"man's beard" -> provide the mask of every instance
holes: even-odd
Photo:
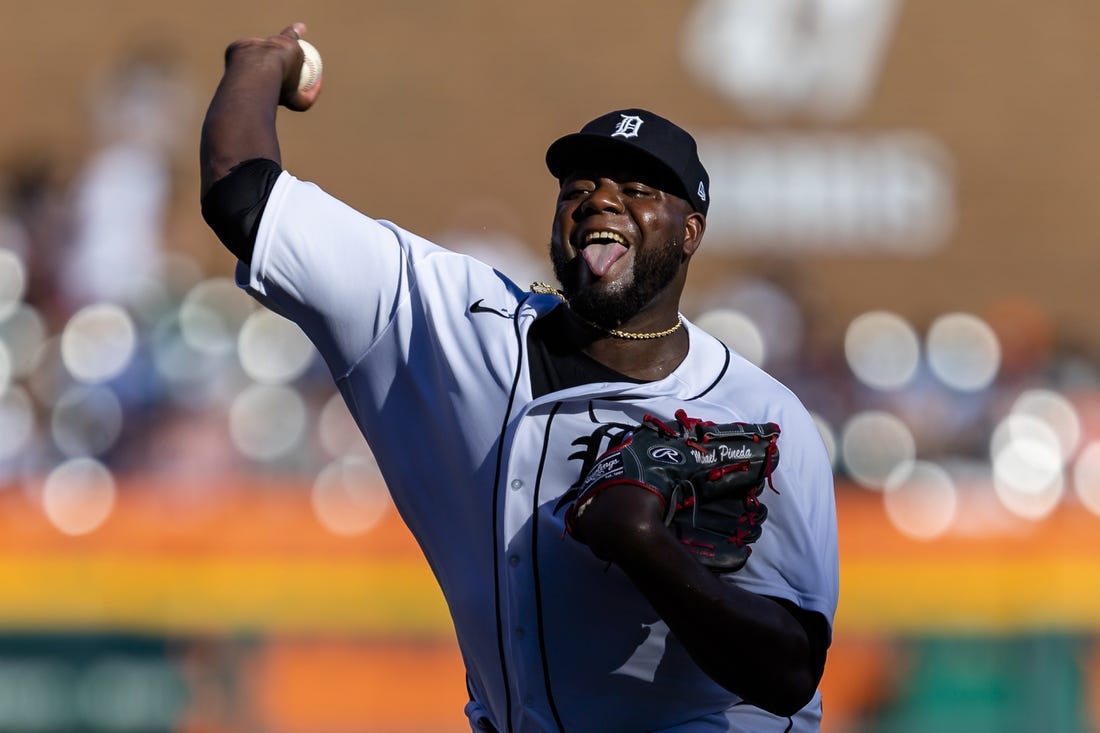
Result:
[[[677,241],[671,240],[665,246],[644,251],[637,256],[632,265],[633,281],[620,290],[611,292],[597,287],[578,288],[579,268],[588,268],[582,256],[578,255],[570,260],[565,258],[559,249],[551,247],[551,258],[555,274],[571,308],[578,316],[592,323],[607,328],[617,328],[636,315],[676,278],[680,268],[682,249]]]

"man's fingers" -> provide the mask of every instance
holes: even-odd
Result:
[[[307,28],[306,24],[302,22],[296,22],[283,29],[280,34],[296,41],[301,37],[305,35]]]

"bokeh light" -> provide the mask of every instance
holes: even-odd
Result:
[[[210,278],[199,283],[189,290],[180,305],[178,314],[180,329],[183,338],[190,347],[202,353],[215,356],[231,353],[235,348],[240,329],[254,309],[253,301],[237,287],[230,278]]]
[[[739,281],[728,295],[724,294],[725,306],[743,314],[755,325],[763,338],[764,352],[769,363],[796,358],[803,345],[804,318],[799,304],[785,288],[765,278],[751,277]]]
[[[888,477],[898,466],[911,464],[915,460],[916,444],[912,432],[899,417],[881,411],[865,411],[855,415],[846,422],[841,434],[841,455],[843,463],[852,479],[866,488],[882,489]]]
[[[6,391],[11,383],[13,377],[14,367],[13,359],[9,350],[6,344],[0,341],[0,396]]]
[[[302,375],[309,367],[316,353],[315,348],[296,324],[269,311],[261,310],[250,315],[241,328],[238,340],[238,353],[242,368],[252,379],[265,384],[279,384],[291,381]]]
[[[36,422],[33,401],[24,389],[16,385],[0,394],[0,461],[8,460],[20,454],[27,446],[34,433]]]
[[[100,456],[113,447],[121,434],[123,425],[123,408],[116,394],[105,386],[76,385],[64,392],[52,409],[51,434],[55,444],[62,453],[68,457],[91,456]]]
[[[1058,441],[1052,430],[1039,421],[1022,416],[1010,416],[995,430],[991,452],[994,489],[998,498],[1010,512],[1025,519],[1038,520],[1050,513],[1061,499],[1064,488],[1062,455]]]
[[[374,459],[368,456],[351,456],[338,459],[324,468],[314,482],[311,498],[313,509],[319,521],[328,531],[344,536],[351,536],[365,533],[375,526],[393,504]]]
[[[1045,421],[1034,416],[1015,412],[1011,412],[997,424],[990,437],[990,461],[1012,443],[1023,441],[1038,443],[1059,457],[1060,465],[1063,452],[1062,443],[1053,427]]]
[[[24,295],[26,286],[26,272],[22,261],[18,255],[7,249],[0,247],[0,321],[6,319],[19,305]]]
[[[931,326],[926,338],[926,348],[928,363],[933,373],[948,386],[961,391],[975,391],[984,389],[992,383],[998,372],[1001,354],[999,341],[993,330],[986,322],[974,315],[963,313],[952,313],[937,318]]]
[[[890,390],[902,387],[910,381],[917,370],[920,354],[920,347],[916,331],[911,324],[899,315],[884,311],[874,311],[860,315],[849,324],[844,339],[844,351],[850,369],[863,384],[879,390]]]
[[[26,383],[35,401],[44,406],[52,406],[66,389],[75,382],[65,367],[61,355],[61,338],[56,336],[47,339],[40,344],[32,360],[32,367],[26,379]]]
[[[108,381],[120,375],[130,362],[136,350],[137,340],[135,325],[126,311],[118,305],[102,303],[85,307],[79,311],[66,323],[61,336],[61,355],[65,366],[71,375],[79,381],[91,384]]]
[[[150,329],[169,313],[176,312],[186,297],[187,293],[203,280],[202,268],[189,254],[173,251],[162,251],[154,271],[138,273],[139,282],[135,282],[129,303],[132,315],[143,330]]]
[[[1057,392],[1047,389],[1033,389],[1023,392],[1013,403],[1011,411],[1012,415],[1034,418],[1050,428],[1051,433],[1058,445],[1063,460],[1067,460],[1076,450],[1080,442],[1082,431],[1081,422],[1076,410],[1067,398]],[[1015,421],[1016,426],[1026,425],[1028,421]]]
[[[236,447],[244,455],[257,461],[268,461],[277,459],[285,455],[301,444],[306,431],[308,416],[308,409],[301,395],[293,389],[285,386],[256,384],[247,387],[232,402],[229,413],[230,433]]]
[[[14,377],[20,378],[30,373],[34,364],[34,359],[46,337],[46,328],[43,318],[36,309],[26,304],[20,304],[4,318],[0,320],[0,343],[6,344],[12,360],[12,373]]]
[[[190,388],[197,383],[209,378],[212,364],[208,356],[209,352],[195,347],[183,334],[183,328],[179,312],[166,314],[154,327],[149,338],[154,368],[172,387],[183,384],[187,393],[191,393]]]
[[[115,504],[116,488],[113,476],[105,466],[93,458],[82,457],[69,460],[50,471],[45,480],[42,493],[42,503],[46,516],[57,529],[68,535],[82,535],[94,531],[108,518]]]
[[[957,513],[958,499],[956,486],[949,474],[942,466],[926,461],[916,461],[897,465],[885,480],[884,504],[887,515],[895,527],[908,536],[924,540],[931,540],[944,534],[951,526]]]
[[[1075,492],[1082,505],[1094,514],[1100,516],[1100,441],[1095,441],[1088,444],[1083,448],[1074,465],[1073,478]]]
[[[695,321],[696,325],[713,335],[755,365],[762,366],[766,358],[766,349],[763,335],[755,323],[742,312],[727,308],[716,308],[701,314]]]

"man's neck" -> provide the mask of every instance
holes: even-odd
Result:
[[[655,381],[668,375],[682,363],[688,352],[689,338],[685,329],[681,326],[667,335],[655,338],[626,338],[598,331],[592,325],[585,322],[569,310],[570,338],[587,355],[608,368],[633,378],[648,381]],[[666,330],[669,326],[659,327],[645,323],[632,323],[622,325],[621,331],[638,334],[655,333]],[[673,314],[669,320],[674,323],[677,316]]]

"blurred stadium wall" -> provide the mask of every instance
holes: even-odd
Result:
[[[843,592],[824,690],[828,733],[1100,731],[1100,333],[1094,319],[1100,209],[1092,201],[1100,168],[1100,5],[1088,0],[1041,4],[1009,0],[692,0],[684,3],[342,2],[76,2],[5,3],[9,78],[0,134],[0,731],[348,732],[436,733],[465,730],[463,675],[445,609],[412,540],[401,526],[324,372],[298,334],[258,310],[228,282],[233,265],[198,217],[197,131],[228,41],[303,20],[325,59],[325,95],[309,114],[279,113],[285,165],[361,209],[488,260],[521,283],[548,277],[545,252],[555,185],[542,164],[547,142],[612,107],[646,106],[696,131],[712,178],[714,206],[684,312],[791,385],[817,417],[837,469]]]

